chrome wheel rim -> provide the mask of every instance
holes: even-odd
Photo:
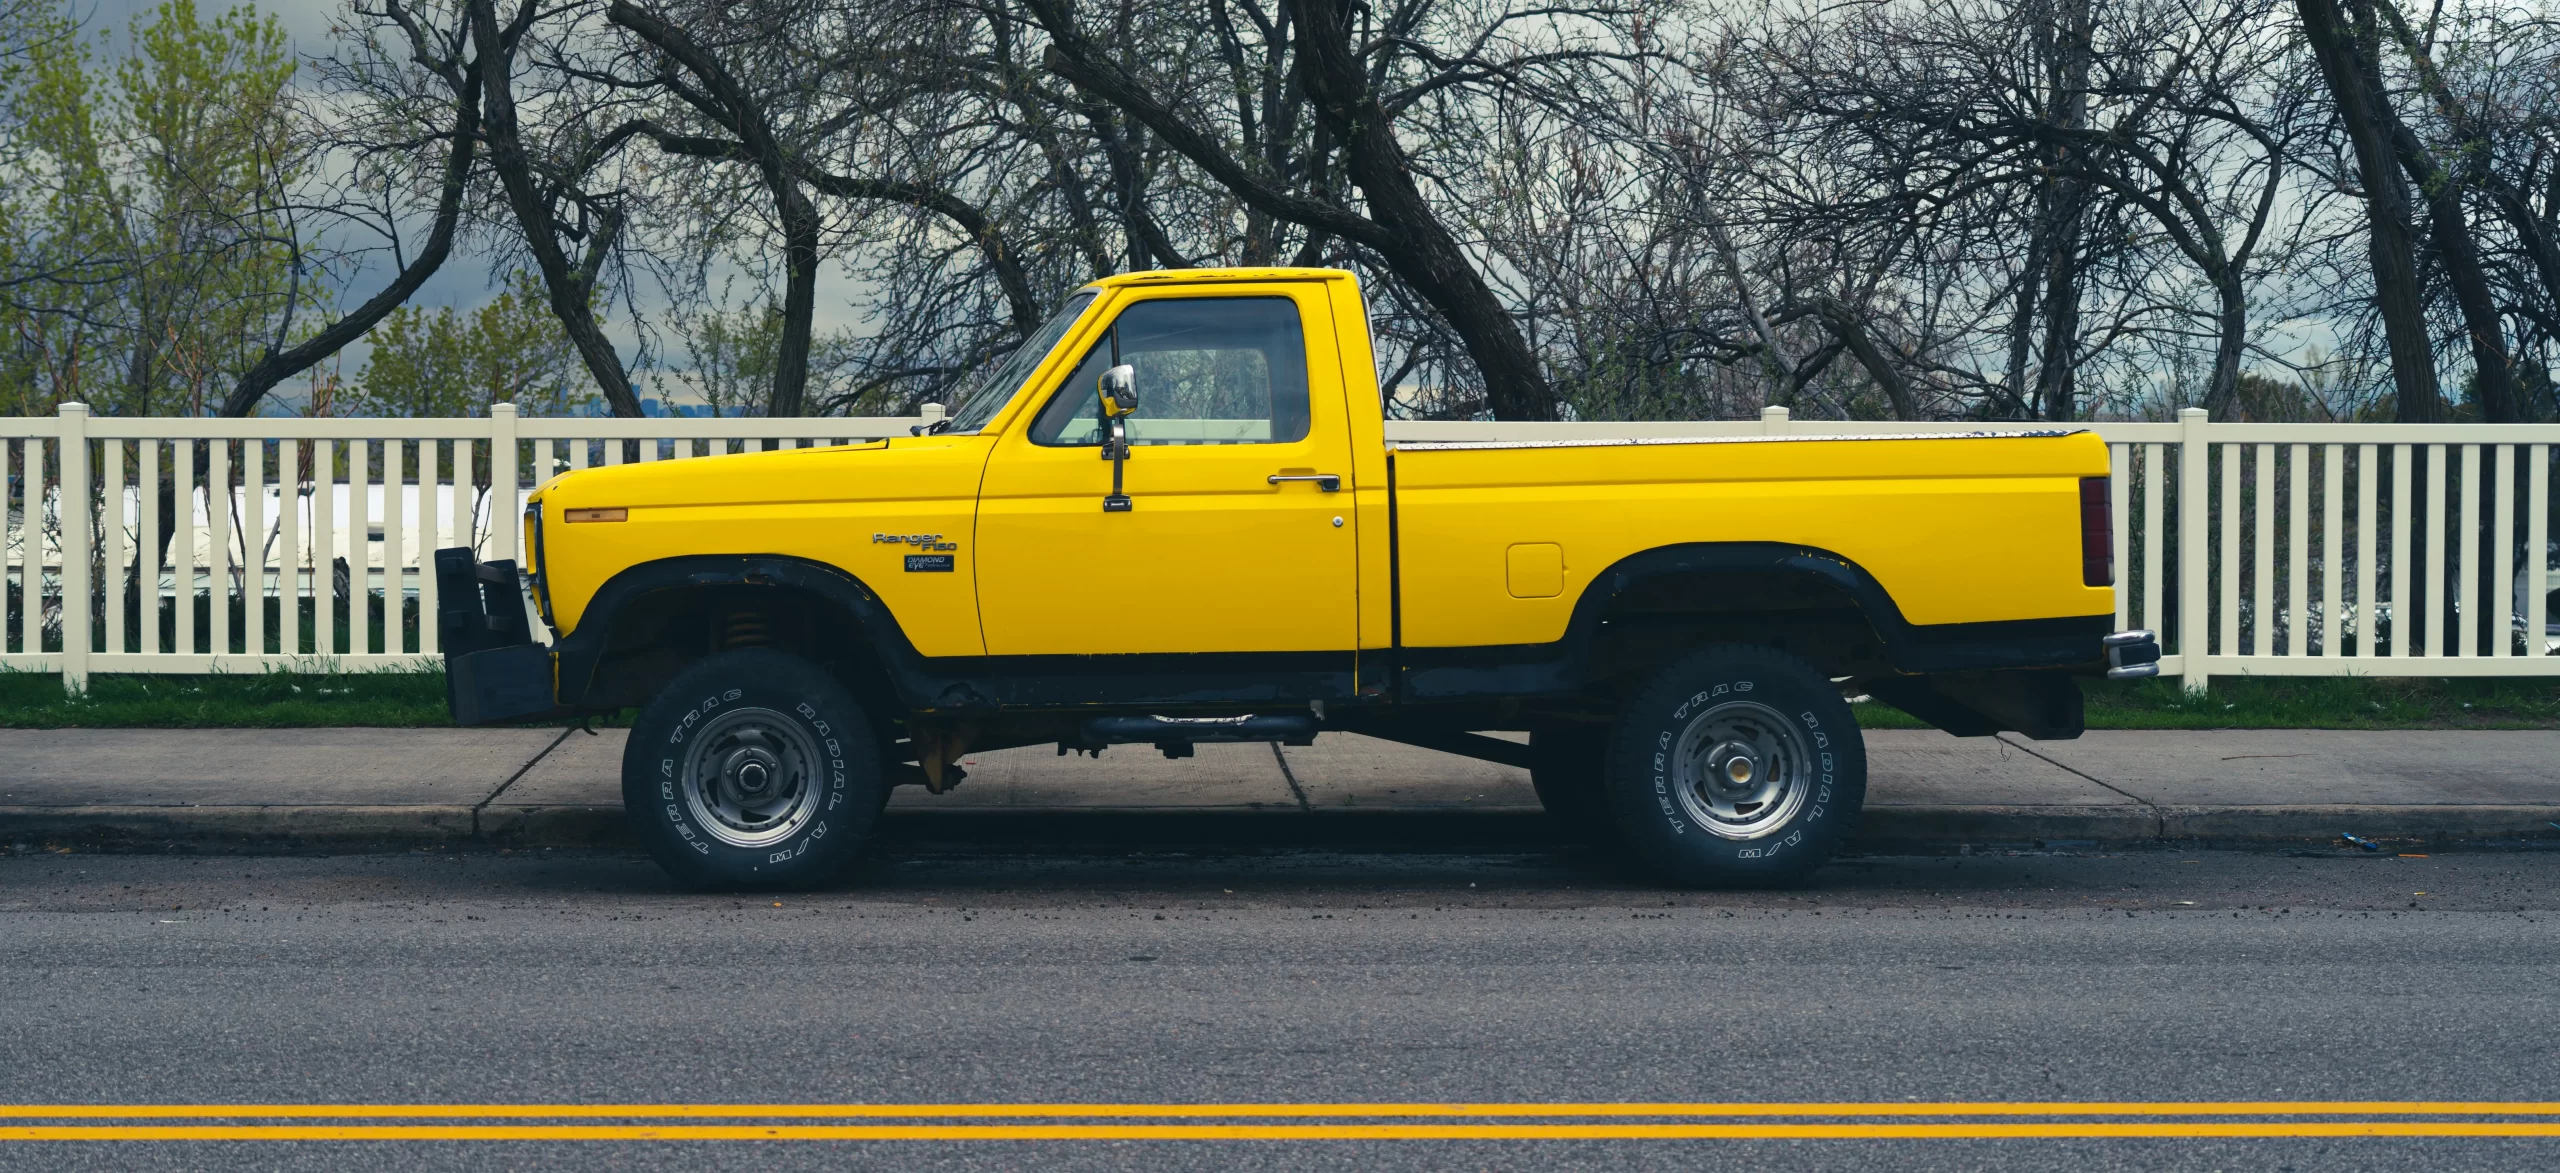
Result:
[[[1786,824],[1802,808],[1816,771],[1809,745],[1794,723],[1774,709],[1752,701],[1726,701],[1697,714],[1680,734],[1673,762],[1673,784],[1684,810],[1695,824],[1721,838],[1755,839]]]
[[[824,763],[815,738],[801,723],[775,710],[750,707],[729,710],[707,721],[690,740],[681,774],[684,796],[698,824],[716,841],[735,847],[761,847],[787,840],[807,826],[820,809]]]

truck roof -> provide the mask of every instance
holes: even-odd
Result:
[[[1192,283],[1297,280],[1333,280],[1356,281],[1356,275],[1346,270],[1331,268],[1299,267],[1243,267],[1239,268],[1208,268],[1141,271],[1114,275],[1091,282],[1086,288],[1105,289],[1157,283]]]

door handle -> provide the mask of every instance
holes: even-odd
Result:
[[[1341,477],[1337,474],[1317,474],[1289,475],[1273,474],[1266,479],[1268,484],[1279,485],[1285,482],[1315,482],[1323,492],[1331,493],[1340,491]]]

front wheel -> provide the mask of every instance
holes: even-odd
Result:
[[[1862,736],[1838,691],[1806,662],[1775,649],[1738,645],[1708,648],[1678,660],[1637,691],[1623,710],[1608,761],[1608,798],[1622,841],[1654,877],[1677,886],[1799,882],[1826,861],[1850,835],[1863,802],[1867,771]]]
[[[871,724],[857,702],[828,674],[806,660],[768,649],[741,649],[715,655],[688,668],[640,713],[626,745],[623,772],[625,809],[645,847],[680,884],[700,890],[797,889],[824,883],[851,861],[873,824],[886,789]]]

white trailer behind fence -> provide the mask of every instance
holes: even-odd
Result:
[[[5,608],[0,609],[0,668],[60,674],[75,689],[92,674],[413,667],[438,655],[432,550],[468,543],[486,559],[515,558],[522,494],[564,471],[594,466],[905,436],[921,418],[747,419],[521,418],[506,404],[484,419],[98,418],[72,402],[55,417],[0,418],[0,468],[6,472]],[[2213,424],[2191,409],[2176,423],[2090,423],[2112,447],[2119,627],[2150,626],[2163,635],[2163,671],[2200,690],[2211,675],[2560,676],[2560,624],[2552,624],[2551,459],[2560,425]],[[1946,433],[1948,423],[1798,422],[1774,407],[1757,421],[1552,423],[1390,422],[1389,440]],[[2024,423],[1963,425],[1988,431],[2052,427]],[[1985,590],[2004,571],[1981,567]]]

